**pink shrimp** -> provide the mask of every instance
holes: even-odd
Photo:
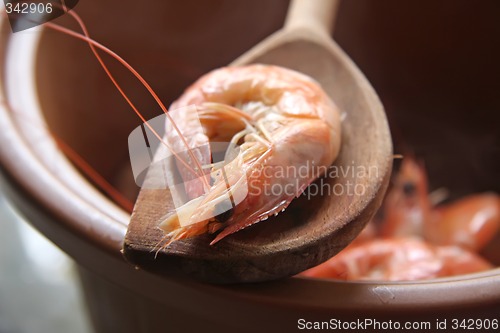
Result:
[[[396,237],[418,235],[422,235],[424,222],[429,218],[430,210],[431,209],[427,191],[427,178],[425,170],[422,164],[417,162],[413,157],[409,156],[403,159],[400,169],[394,180],[393,186],[387,195],[384,201],[383,208],[384,218],[381,229],[381,237]]]
[[[427,192],[427,181],[425,169],[411,157],[406,157],[383,204],[383,218],[379,225],[381,239],[377,239],[373,228],[378,223],[370,222],[359,238],[336,256],[324,263],[301,274],[310,277],[325,277],[352,280],[419,280],[477,272],[492,268],[492,265],[475,253],[484,247],[493,238],[500,228],[500,200],[498,195],[491,193],[471,195],[455,202],[434,208]]]
[[[425,238],[434,244],[447,245],[458,245],[471,250],[478,251],[482,249],[494,236],[500,230],[500,200],[497,194],[491,193],[470,195],[455,202],[438,207],[432,211],[431,217],[426,223],[424,228]]]
[[[500,199],[495,193],[475,194],[454,202],[437,207],[433,206],[427,192],[427,180],[425,170],[422,164],[417,163],[412,157],[406,157],[403,162],[396,178],[393,188],[388,193],[384,203],[384,218],[381,228],[381,237],[419,236],[437,245],[458,245],[475,251],[479,250],[489,242],[500,228]]]
[[[185,180],[190,180],[185,192],[191,200],[161,222],[160,228],[171,237],[172,241],[221,230],[212,244],[235,232],[267,218],[284,210],[294,198],[298,196],[332,164],[338,154],[340,145],[340,119],[337,107],[315,81],[300,73],[280,67],[267,65],[251,65],[242,67],[227,67],[216,70],[204,76],[195,83],[171,106],[171,110],[196,105],[199,112],[177,112],[174,120],[186,137],[191,149],[217,141],[241,144],[238,157],[222,167],[212,164],[211,177],[214,183],[207,189],[203,189],[203,179],[197,182],[189,176],[189,171],[180,170]],[[168,140],[173,147],[183,148],[167,123]],[[296,177],[296,173],[275,175],[275,171],[292,170],[307,170],[304,177]],[[198,117],[204,133],[196,132],[197,128],[193,126],[193,117]],[[201,164],[210,164],[209,155],[205,155]],[[280,191],[271,191],[279,187]]]
[[[474,253],[456,246],[437,246],[429,244],[423,240],[416,238],[394,238],[390,239],[380,239],[367,242],[358,246],[351,247],[341,252],[335,257],[324,263],[302,273],[301,276],[314,277],[333,278],[345,280],[372,280],[401,281],[422,280],[454,275],[478,272],[490,269],[492,265]]]

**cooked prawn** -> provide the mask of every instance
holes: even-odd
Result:
[[[426,239],[435,244],[446,245],[457,245],[471,250],[478,251],[482,249],[486,244],[492,240],[495,235],[500,229],[500,198],[493,193],[478,194],[470,195],[452,203],[437,207],[433,209],[429,220],[427,220],[424,229]]]
[[[442,206],[435,206],[427,191],[427,177],[423,164],[416,161],[412,156],[408,156],[403,161],[392,186],[385,199],[382,208],[382,220],[370,222],[357,239],[335,257],[320,265],[302,273],[303,276],[355,280],[419,280],[477,272],[494,267],[477,254],[493,238],[500,228],[500,199],[495,193],[475,194]]]
[[[419,236],[436,245],[457,245],[471,250],[478,251],[486,245],[500,229],[500,199],[497,194],[493,193],[474,194],[444,205],[434,206],[431,201],[427,189],[427,176],[422,163],[418,163],[412,156],[405,158],[395,179],[393,187],[388,193],[384,203],[384,218],[381,224],[381,237]]]
[[[394,178],[393,184],[384,201],[383,208],[383,213],[384,217],[380,232],[382,237],[390,237],[419,236],[423,235],[423,229],[424,223],[429,217],[431,206],[428,196],[427,185],[427,177],[423,164],[418,162],[411,155],[404,158],[397,174]]]
[[[402,281],[422,280],[454,275],[472,273],[491,269],[492,265],[474,253],[457,246],[437,246],[430,244],[419,238],[393,238],[391,239],[380,239],[367,242],[358,246],[351,247],[341,252],[334,258],[301,274],[303,276],[334,278],[346,280],[369,280]]]
[[[173,117],[192,150],[197,151],[202,165],[210,164],[210,155],[206,153],[210,142],[228,142],[239,145],[237,156],[224,166],[211,164],[210,174],[205,174],[197,180],[192,178],[192,170],[185,170],[179,165],[180,172],[187,183],[186,194],[190,200],[161,222],[160,227],[171,237],[169,242],[209,232],[221,231],[214,240],[212,244],[235,232],[281,212],[332,164],[338,154],[340,145],[340,121],[339,110],[317,83],[305,75],[291,70],[275,66],[258,64],[241,67],[226,67],[208,73],[187,89],[183,95],[171,105],[170,110],[182,109],[191,105],[197,105],[197,112],[177,112]],[[184,147],[167,122],[167,138],[174,150],[183,151]],[[308,170],[299,176],[295,173],[275,175],[276,169],[285,170]],[[198,118],[202,128],[202,132],[194,125],[194,118]],[[201,146],[208,147],[204,153],[195,149]],[[212,180],[211,186],[206,189],[207,178]]]

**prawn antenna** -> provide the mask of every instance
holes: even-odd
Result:
[[[203,170],[199,160],[195,156],[191,148],[180,130],[172,118],[164,104],[146,80],[126,61],[123,58],[107,47],[92,39],[85,24],[81,18],[74,10],[68,11],[64,8],[67,14],[74,18],[82,30],[83,34],[71,30],[51,22],[46,22],[44,25],[52,29],[87,42],[91,50],[105,72],[122,96],[127,102],[142,121],[148,127],[161,143],[167,147],[186,168],[195,174],[201,176],[204,186],[208,189],[210,186],[206,177],[203,177]],[[168,145],[152,127],[147,121],[127,95],[108,68],[96,49],[102,50],[120,63],[135,76],[148,91],[165,114],[168,119],[186,147],[190,158],[194,161],[196,167],[196,171]]]

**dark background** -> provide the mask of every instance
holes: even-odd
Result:
[[[334,37],[365,74],[380,96],[388,115],[395,144],[395,152],[403,154],[413,150],[426,163],[433,188],[445,186],[451,190],[452,197],[457,197],[470,192],[491,190],[500,191],[500,18],[500,1],[470,1],[440,0],[408,1],[386,0],[379,1],[355,0],[341,2],[336,29]]]

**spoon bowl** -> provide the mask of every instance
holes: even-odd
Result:
[[[174,210],[168,190],[142,189],[137,200],[124,243],[124,255],[131,262],[139,267],[162,274],[190,276],[196,279],[213,283],[253,282],[277,279],[293,275],[319,264],[336,254],[351,242],[371,218],[380,205],[390,177],[392,162],[392,146],[389,129],[383,108],[375,92],[366,79],[348,57],[329,37],[329,28],[333,20],[336,2],[329,0],[304,1],[294,0],[290,7],[285,27],[262,42],[234,61],[231,65],[243,65],[253,63],[273,64],[299,71],[316,79],[343,113],[341,152],[325,177],[315,182],[306,193],[293,201],[284,212],[228,237],[213,246],[209,245],[213,236],[205,235],[175,242],[165,249],[155,252],[164,237],[163,232],[156,227],[161,217]]]

